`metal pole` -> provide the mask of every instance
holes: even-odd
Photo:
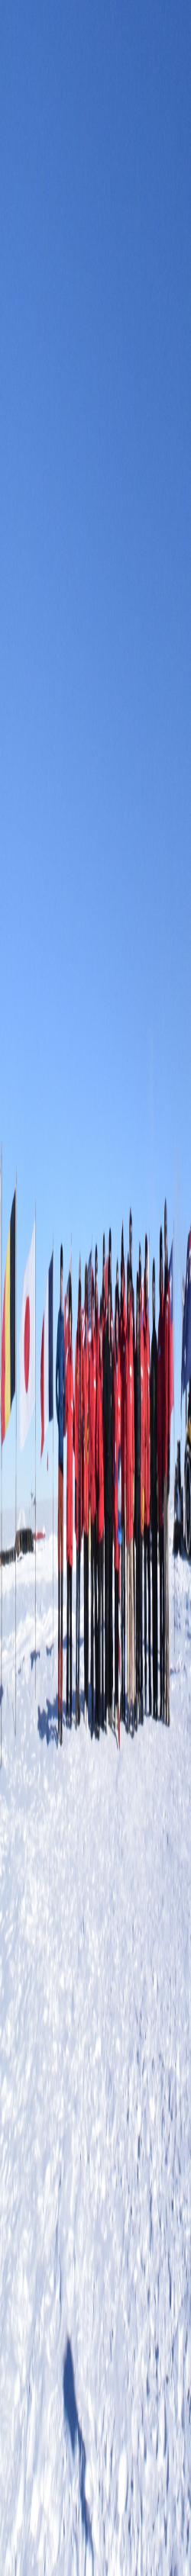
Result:
[[[0,1768],[2,1765],[2,1409],[1,1411],[1,1707],[0,1730]],[[1,1341],[0,1350],[1,1372],[1,1409],[2,1407],[2,1147],[1,1149],[1,1235],[0,1258],[0,1294],[1,1312],[0,1323]]]
[[[15,1738],[16,1736],[16,1543],[17,1521],[17,1173],[16,1175],[16,1192],[15,1197],[16,1201],[15,1210],[15,1302],[15,1397],[16,1401],[15,1412]]]
[[[36,1202],[35,1204],[35,1697],[36,1695]]]
[[[52,1577],[53,1599],[53,1668],[54,1666],[54,1383],[53,1386],[53,1423],[52,1427],[53,1433],[52,1454],[53,1470],[53,1543],[53,1554]],[[54,1290],[54,1244],[53,1246],[53,1292]],[[54,1352],[54,1332],[53,1334],[53,1354]]]
[[[174,1355],[173,1353],[174,1361],[174,1394],[175,1392],[175,1277],[174,1254],[174,1224],[173,1227],[173,1270],[174,1274],[173,1281],[174,1314]],[[175,1663],[175,1548],[174,1550],[174,1665]],[[175,1400],[174,1402],[174,1488],[175,1486]]]

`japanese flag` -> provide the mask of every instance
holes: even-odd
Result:
[[[20,1447],[23,1448],[33,1413],[35,1402],[35,1222],[34,1224],[31,1245],[24,1276],[22,1303],[20,1341]]]

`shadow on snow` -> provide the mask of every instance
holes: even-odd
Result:
[[[45,1738],[48,1746],[51,1741],[55,1741],[58,1746],[58,1695],[53,1703],[47,1699],[46,1708],[42,1710],[38,1706],[38,1730],[41,1743]]]
[[[63,2368],[63,2387],[64,2409],[65,2416],[69,2429],[73,2455],[77,2444],[79,2455],[80,2499],[81,2506],[82,2524],[86,2547],[88,2543],[91,2551],[93,2567],[94,2560],[90,2517],[85,2492],[86,2454],[77,2408],[72,2354],[70,2341],[68,2337],[66,2347]]]

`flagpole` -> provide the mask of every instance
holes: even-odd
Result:
[[[0,1296],[1,1318],[0,1324],[1,1340],[0,1345],[1,1367],[1,1709],[0,1732],[0,1768],[2,1765],[2,1146],[1,1148],[1,1236],[0,1259]]]
[[[16,1174],[15,1214],[15,1397],[16,1401],[15,1408],[15,1738],[16,1736],[16,1552],[17,1514],[17,1172]]]
[[[54,1666],[54,1385],[53,1387],[53,1421],[52,1428],[53,1432],[52,1449],[53,1482],[53,1557],[52,1575],[53,1597],[53,1668]],[[53,1289],[54,1287],[54,1242],[53,1244]],[[54,1343],[54,1335],[53,1337],[53,1345]]]
[[[173,1283],[174,1316],[174,1350],[173,1354],[174,1364],[174,1489],[175,1487],[175,1276],[174,1253],[174,1223],[173,1226],[173,1273],[174,1271]],[[174,1550],[174,1665],[175,1663],[175,1548]]]
[[[35,1203],[35,1697],[36,1695],[36,1201]]]

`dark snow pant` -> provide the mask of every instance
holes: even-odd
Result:
[[[152,1627],[153,1649],[153,1701],[154,1709],[157,1709],[158,1697],[158,1609],[157,1586],[157,1499],[152,1504]]]
[[[95,1691],[96,1713],[96,1720],[98,1715],[98,1685],[97,1662],[97,1580],[96,1557],[96,1516],[93,1523],[91,1521],[91,1709],[92,1723],[93,1725],[94,1705],[94,1631],[95,1633]]]
[[[88,1710],[88,1673],[89,1651],[89,1547],[88,1534],[84,1533],[84,1692],[85,1704]]]
[[[59,1464],[58,1477],[58,1727],[62,1717],[63,1687],[63,1471]]]
[[[125,1533],[123,1524],[122,1529],[121,1556],[121,1716],[125,1721]]]
[[[119,1574],[117,1569],[115,1569],[115,1709],[118,1709],[118,1657],[119,1635]]]
[[[164,1531],[163,1526],[159,1530],[159,1558],[160,1580],[160,1714],[162,1714],[162,1706],[164,1710],[165,1688],[165,1608],[164,1585]]]
[[[76,1550],[76,1693],[79,1700],[79,1681],[80,1659],[80,1573],[81,1555],[80,1548]]]
[[[151,1708],[151,1601],[150,1578],[150,1525],[146,1524],[144,1530],[144,1660],[145,1682],[145,1702],[146,1700],[147,1678],[147,1578],[148,1580],[148,1640],[149,1662],[149,1704]]]
[[[69,1658],[70,1660],[70,1718],[72,1715],[72,1566],[67,1561],[67,1660],[66,1683],[66,1712],[68,1718],[69,1702]]]
[[[142,1633],[142,1545],[141,1522],[140,1495],[140,1487],[135,1500],[135,1529],[136,1551],[136,1693],[139,1699],[143,1688],[143,1656]]]
[[[112,1532],[112,1519],[106,1513],[105,1524],[105,1710],[111,1709],[113,1696],[113,1624],[112,1591],[113,1555]]]
[[[104,1601],[103,1597],[104,1593],[104,1540],[102,1536],[102,1540],[98,1544],[98,1706],[99,1724],[104,1725]]]

